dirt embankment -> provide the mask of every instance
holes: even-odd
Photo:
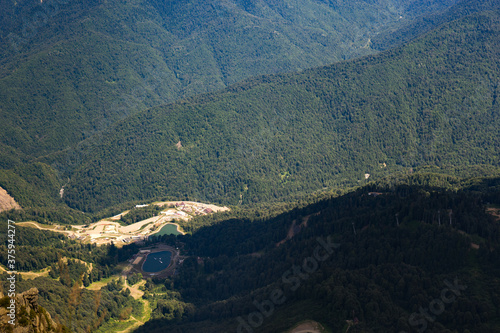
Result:
[[[291,226],[288,231],[286,238],[277,243],[276,246],[279,246],[283,244],[287,241],[291,239],[302,230],[302,229],[307,227],[308,223],[309,220],[312,215],[308,215],[308,216],[303,217],[301,222],[298,226],[297,224],[297,220],[293,220]],[[321,213],[317,213],[313,215],[318,215]]]
[[[21,206],[15,201],[13,197],[8,194],[6,190],[0,187],[0,212],[7,211],[13,209],[21,209]]]
[[[491,207],[486,209],[487,213],[488,213],[494,217],[497,221],[500,221],[500,208],[493,208]]]
[[[324,329],[322,325],[314,321],[308,321],[303,323],[302,323],[291,330],[290,333],[319,333],[324,332]]]

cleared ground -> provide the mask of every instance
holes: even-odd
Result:
[[[322,325],[314,321],[309,321],[302,323],[297,326],[288,332],[289,333],[321,333],[325,332],[325,331]]]
[[[226,207],[220,207],[209,204],[194,202],[170,201],[166,202],[160,202],[151,204],[166,208],[158,215],[127,226],[122,226],[118,221],[120,217],[128,213],[128,210],[119,214],[88,225],[76,225],[70,226],[52,225],[48,226],[33,222],[24,222],[18,223],[18,225],[35,227],[42,230],[50,230],[63,233],[73,239],[77,239],[84,242],[94,243],[98,245],[114,243],[119,246],[144,240],[149,236],[160,231],[165,225],[170,224],[177,225],[177,230],[184,235],[178,224],[172,222],[178,220],[188,220],[195,216],[211,214],[217,212],[226,211],[230,209]]]
[[[486,209],[487,213],[488,213],[494,217],[498,221],[500,221],[500,208],[498,208],[490,207]]]
[[[21,209],[21,206],[15,201],[13,197],[9,195],[7,191],[1,187],[0,188],[0,212],[5,211],[7,211],[13,209]]]

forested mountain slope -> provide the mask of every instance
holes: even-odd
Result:
[[[294,0],[285,1],[265,0],[189,0],[131,0],[109,1],[28,0],[24,1],[3,1],[0,8],[0,153],[11,159],[10,147],[16,148],[18,154],[38,157],[65,148],[101,131],[116,121],[144,108],[173,101],[182,97],[221,88],[254,75],[298,70],[375,52],[370,46],[370,38],[385,29],[404,26],[420,15],[443,10],[457,2],[440,0],[340,1]]]
[[[229,217],[215,215],[193,218],[189,235],[152,237],[146,241],[145,247],[160,242],[180,248],[184,260],[173,277],[148,279],[143,285],[144,299],[149,302],[146,308],[132,298],[122,282],[105,278],[122,275],[123,263],[142,248],[134,244],[124,246],[85,244],[55,232],[16,225],[16,268],[18,272],[32,271],[34,280],[17,275],[16,292],[21,293],[35,286],[39,291],[39,302],[57,322],[69,328],[71,332],[111,332],[109,323],[118,323],[116,331],[121,331],[130,317],[151,319],[138,332],[235,332],[242,321],[255,332],[283,332],[303,320],[315,320],[333,332],[344,331],[351,325],[349,332],[416,332],[426,324],[429,332],[465,331],[476,332],[498,332],[500,313],[499,249],[500,235],[498,215],[500,204],[500,178],[463,179],[441,174],[415,173],[409,177],[385,179],[338,197],[321,200],[277,215],[271,210],[265,218],[242,211]],[[450,284],[456,287],[452,295],[446,290],[444,309],[432,313],[432,320],[422,321],[419,308],[428,309]],[[0,257],[6,262],[8,236],[0,233]],[[8,290],[7,274],[1,273],[2,289]],[[129,277],[129,286],[138,282],[135,274]],[[7,307],[6,297],[1,299],[0,307]],[[6,229],[7,221],[2,217],[0,224]],[[275,290],[282,290],[284,295],[276,297]],[[271,310],[269,300],[278,300]]]
[[[86,289],[92,283],[111,276],[118,262],[128,259],[137,249],[136,245],[132,244],[119,250],[114,246],[105,245],[98,247],[94,244],[86,244],[70,239],[61,233],[16,225],[15,242],[15,271],[21,273],[15,275],[16,293],[18,295],[35,287],[38,291],[38,304],[46,310],[38,309],[41,313],[47,312],[63,328],[56,332],[75,333],[96,332],[102,325],[114,320],[120,320],[134,316],[142,316],[142,305],[130,296],[130,290],[121,290],[122,286],[115,280],[102,283],[102,290]],[[36,318],[36,314],[24,307],[22,303],[17,303],[16,326],[8,324],[1,327],[2,332],[46,332],[38,327],[42,322]],[[9,237],[3,232],[0,236],[0,259],[7,264]],[[9,288],[7,277],[13,277],[1,266],[0,273],[2,280],[0,287],[6,295]],[[9,304],[10,296],[0,297],[0,311],[2,315]],[[1,218],[0,227],[7,231],[7,219]],[[27,323],[33,323],[35,328],[28,331]]]
[[[409,178],[402,183],[392,182],[368,186],[343,196],[326,200],[268,219],[232,219],[210,227],[201,228],[192,235],[178,237],[192,257],[185,260],[178,276],[154,281],[160,286],[180,293],[176,298],[150,297],[158,303],[150,321],[136,332],[285,332],[302,320],[315,320],[332,332],[498,332],[500,325],[500,268],[498,257],[500,234],[498,218],[487,212],[500,204],[500,183],[498,178],[476,180],[457,191],[426,185],[416,186],[411,183],[440,183],[447,187],[447,177],[428,174]],[[180,306],[180,300],[193,305],[186,309]],[[289,238],[291,229],[295,236]]]
[[[500,50],[500,22],[499,11],[487,11],[450,22],[408,45],[377,55],[298,73],[256,78],[234,86],[220,93],[206,95],[175,104],[154,108],[130,117],[113,128],[71,178],[63,198],[70,206],[91,211],[124,201],[168,195],[235,204],[270,200],[329,187],[358,184],[365,181],[366,174],[376,177],[399,171],[410,172],[417,166],[432,165],[456,174],[463,174],[481,165],[499,167],[500,128],[499,105],[497,100]]]
[[[489,10],[500,7],[500,3],[495,0],[462,0],[444,10],[424,14],[418,17],[405,26],[387,30],[380,33],[372,39],[372,48],[379,50],[385,50],[398,45],[404,44],[442,24],[469,15],[486,10]]]

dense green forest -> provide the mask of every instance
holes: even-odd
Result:
[[[108,277],[111,271],[111,267],[135,254],[138,247],[133,244],[128,245],[118,249],[114,246],[100,246],[98,247],[94,244],[84,244],[78,241],[70,239],[63,234],[47,230],[40,230],[35,228],[18,226],[16,229],[16,248],[18,249],[16,257],[16,270],[23,271],[40,270],[57,264],[61,258],[66,258],[82,260],[86,262],[95,264],[94,270],[88,274],[93,277],[90,281],[98,281],[102,277]],[[7,232],[0,234],[0,258],[2,263],[7,263]],[[2,219],[0,223],[1,230],[7,230],[7,222]]]
[[[227,106],[223,98],[215,106],[216,120],[210,111],[195,119],[187,115],[190,128],[171,129],[184,121],[178,113],[164,131],[180,141],[193,133],[202,133],[209,142],[195,145],[202,151],[181,155],[162,148],[152,156],[146,151],[140,155],[168,160],[154,176],[153,161],[142,161],[132,173],[123,173],[127,183],[108,187],[112,179],[95,179],[93,186],[87,183],[96,171],[93,164],[84,177],[81,173],[94,158],[102,158],[100,151],[123,125],[107,130],[113,124],[143,109],[197,93],[221,88],[252,75],[297,70],[372,53],[410,39],[440,24],[498,5],[475,0],[451,1],[428,0],[394,1],[323,2],[237,1],[223,3],[199,0],[187,3],[131,0],[117,2],[48,0],[44,1],[2,2],[0,45],[0,183],[26,210],[15,217],[47,223],[55,219],[65,223],[84,223],[89,219],[65,206],[93,211],[128,202],[162,196],[244,204],[287,198],[295,199],[323,188],[346,187],[362,183],[365,171],[373,177],[406,169],[398,166],[377,170],[373,157],[385,162],[385,148],[394,149],[393,142],[385,142],[362,161],[350,157],[344,162],[345,152],[334,153],[332,147],[342,150],[351,149],[357,136],[347,133],[349,139],[338,146],[348,127],[363,115],[363,106],[353,104],[360,117],[349,117],[349,122],[338,124],[338,111],[344,117],[352,112],[330,99],[329,89],[349,89],[336,95],[350,94],[357,81],[343,87],[329,84],[327,78],[314,89],[292,86],[304,81],[299,77],[265,77],[232,87],[229,92],[248,89],[257,84],[264,90],[269,82],[274,87],[262,98],[274,100],[275,104],[260,100],[253,102],[259,91],[237,97],[236,109]],[[377,118],[380,109],[399,107],[402,95],[380,99],[375,105]],[[377,96],[363,86],[361,96],[346,96],[342,104],[353,98],[366,106]],[[232,120],[246,123],[225,132],[221,142],[214,141],[213,134]],[[423,139],[430,146],[449,133],[429,130]],[[128,156],[126,161],[102,161],[113,165],[100,172],[115,172],[137,156]],[[451,123],[458,132],[462,118],[437,114],[437,118]],[[76,170],[77,174],[65,202],[59,196]],[[370,134],[360,142],[364,147],[380,140],[381,134]],[[404,157],[406,150],[392,160],[404,160],[406,165],[418,166],[412,156]],[[413,129],[401,119],[398,130],[422,133],[426,128]],[[374,130],[371,122],[356,125],[352,131]],[[316,84],[322,72],[303,72]],[[297,150],[312,152],[303,161],[297,160]],[[325,138],[323,134],[338,125],[337,132]],[[283,80],[293,85],[283,90],[279,85]],[[248,116],[231,118],[230,113],[235,111]],[[410,133],[409,143],[421,140]],[[195,105],[205,104],[205,98],[195,100]],[[305,169],[314,178],[300,176]],[[289,145],[292,151],[282,151],[282,145]],[[423,120],[411,115],[413,123]],[[74,193],[91,187],[91,192]],[[269,161],[281,165],[266,167]],[[400,37],[385,41],[387,35]],[[397,135],[392,141],[408,138]],[[366,152],[354,147],[357,155]],[[169,184],[156,183],[158,177]],[[291,103],[282,101],[294,95]],[[158,143],[147,138],[147,145]],[[116,191],[111,201],[109,191]],[[297,126],[292,136],[289,129]],[[182,106],[177,112],[187,112]],[[489,166],[490,161],[478,161]]]
[[[120,220],[124,226],[158,214],[159,206],[135,207],[156,200],[192,200],[229,205],[232,210],[177,222],[187,234],[152,236],[140,244],[98,246],[70,239],[60,233],[17,225],[15,230],[16,270],[42,275],[30,280],[17,275],[17,293],[37,287],[40,305],[68,332],[108,332],[109,325],[132,317],[151,319],[135,332],[284,332],[303,320],[316,320],[330,332],[468,332],[495,333],[500,331],[500,111],[498,101],[500,42],[500,8],[495,0],[362,0],[358,1],[276,0],[118,0],[31,0],[0,2],[0,184],[23,208],[0,213],[0,230],[7,230],[7,219],[64,225],[87,224],[129,210]],[[136,270],[123,279],[125,263],[142,248],[159,243],[177,248],[180,254],[172,277],[144,279]],[[9,289],[4,269],[9,245],[7,234],[0,231],[0,291]],[[133,300],[129,286],[141,283],[143,300]],[[97,281],[101,290],[86,289]]]
[[[157,285],[180,293],[171,297],[173,301],[181,300],[191,305],[182,318],[166,318],[149,322],[137,332],[222,332],[235,332],[242,318],[254,332],[282,332],[302,320],[316,320],[334,332],[346,332],[348,319],[354,322],[349,332],[413,332],[421,330],[425,322],[429,332],[497,332],[500,326],[500,265],[498,259],[500,228],[498,219],[486,212],[485,208],[500,206],[500,178],[476,179],[458,190],[426,185],[407,185],[416,182],[424,184],[443,183],[445,178],[439,175],[428,174],[401,181],[373,184],[337,198],[324,200],[268,219],[233,219],[200,229],[191,235],[177,237],[193,257],[185,260],[178,276],[165,280],[156,280]],[[428,308],[450,285],[455,286],[455,296],[447,295],[444,310],[432,312],[432,320],[419,315],[419,307]],[[294,237],[282,243],[291,227],[305,221],[308,225],[296,228]],[[284,293],[276,299],[284,300],[270,308],[269,301],[277,289]],[[252,312],[266,313],[260,325],[252,326],[259,316],[248,317]]]
[[[15,256],[16,268],[17,272],[38,271],[49,267],[49,276],[43,276],[30,280],[23,280],[21,275],[17,275],[16,292],[20,293],[33,287],[39,289],[39,304],[48,311],[54,319],[62,324],[72,332],[85,332],[94,331],[112,318],[117,319],[127,319],[131,314],[136,315],[142,313],[144,307],[130,296],[130,291],[122,290],[123,284],[118,281],[112,281],[98,292],[80,288],[87,287],[92,283],[111,276],[117,273],[116,266],[119,262],[125,261],[138,251],[138,247],[134,243],[119,249],[113,245],[96,247],[90,244],[83,244],[79,241],[71,240],[59,233],[18,226],[15,235]],[[7,263],[7,233],[0,233],[0,262]],[[2,290],[8,290],[6,273],[0,274]],[[7,229],[6,223],[2,218],[0,226],[3,230]]]
[[[414,314],[434,300],[448,284],[461,286],[457,295],[446,295],[451,300],[433,321],[426,321],[430,332],[445,332],[461,328],[471,331],[495,332],[499,329],[500,289],[498,252],[500,248],[500,226],[498,218],[486,209],[500,210],[500,178],[460,178],[440,173],[415,172],[411,175],[390,176],[352,191],[329,198],[327,194],[301,202],[296,209],[269,205],[266,211],[237,209],[233,212],[196,218],[188,222],[189,235],[151,237],[144,246],[160,242],[181,248],[185,258],[176,275],[166,279],[148,279],[143,288],[151,309],[151,320],[137,332],[181,331],[186,332],[235,332],[241,320],[255,324],[248,316],[257,311],[270,311],[261,325],[248,326],[256,332],[282,332],[302,320],[315,320],[333,331],[346,330],[346,320],[353,320],[349,332],[419,331],[423,319]],[[83,244],[56,233],[18,226],[16,233],[18,271],[50,268],[48,277],[19,281],[20,292],[36,285],[40,292],[40,304],[58,321],[77,332],[93,331],[112,318],[118,319],[141,313],[142,306],[131,299],[119,280],[112,281],[98,292],[79,288],[121,272],[117,264],[128,259],[141,248],[133,244],[121,248]],[[284,291],[272,311],[268,306],[277,289]],[[139,273],[128,277],[129,284],[136,284],[142,277]],[[146,209],[138,209],[139,214],[148,213]]]
[[[17,287],[20,293],[34,286],[39,290],[39,304],[49,312],[51,316],[61,323],[68,329],[67,332],[76,333],[82,333],[94,331],[106,322],[113,318],[118,319],[128,318],[131,314],[136,315],[140,315],[142,310],[142,306],[139,301],[135,300],[128,295],[126,291],[121,291],[122,287],[118,282],[111,282],[105,287],[98,291],[93,291],[85,289],[81,289],[79,284],[68,286],[62,284],[58,281],[50,278],[43,277],[39,277],[33,280],[23,280],[17,281]],[[2,280],[6,281],[6,274],[1,274]]]
[[[464,177],[498,173],[500,137],[499,108],[497,100],[500,48],[499,11],[485,11],[444,25],[412,43],[380,54],[299,73],[260,77],[241,83],[221,92],[197,97],[175,104],[153,108],[122,121],[107,133],[105,142],[95,147],[91,156],[72,176],[63,199],[72,207],[87,211],[96,211],[108,206],[131,200],[145,200],[168,194],[182,198],[236,205],[268,201],[278,201],[293,195],[309,193],[320,189],[362,185],[368,176],[376,179],[396,172],[411,173],[424,166],[436,167],[447,173]]]
[[[486,10],[490,10],[494,8],[498,8],[499,4],[496,0],[490,0],[472,1],[466,0],[456,2],[456,4],[444,10],[430,13],[426,15],[422,15],[418,17],[409,24],[397,29],[390,29],[375,36],[372,40],[372,48],[379,50],[386,50],[397,45],[406,43],[417,37],[422,35],[443,24],[462,17]]]
[[[439,0],[330,2],[310,0],[290,1],[192,0],[188,1],[132,0],[110,1],[27,0],[23,1],[3,1],[0,8],[0,143],[27,155],[38,157],[69,147],[107,128],[110,124],[144,108],[173,101],[186,96],[218,89],[254,75],[294,71],[376,52],[369,44],[369,38],[386,29],[402,27],[421,15],[446,9],[456,1]],[[80,147],[72,149],[75,155],[67,163],[78,163]]]

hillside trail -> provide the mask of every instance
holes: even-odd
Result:
[[[17,272],[17,274],[21,274],[22,278],[25,279],[31,280],[41,276],[49,276],[50,266],[36,272],[32,271],[26,272]],[[7,272],[7,271],[4,267],[0,266],[0,273]]]

